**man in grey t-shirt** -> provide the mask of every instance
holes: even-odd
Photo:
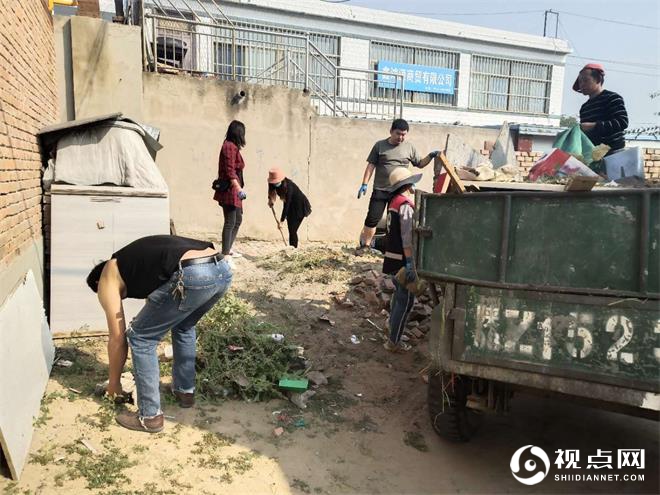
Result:
[[[369,181],[375,170],[374,185],[363,229],[360,236],[360,244],[356,254],[361,254],[366,248],[370,246],[378,223],[382,217],[390,197],[388,191],[390,172],[399,167],[409,168],[409,164],[419,168],[426,167],[439,152],[433,151],[423,158],[419,156],[414,146],[410,142],[405,142],[405,138],[409,130],[409,124],[403,119],[395,119],[392,124],[390,131],[390,136],[386,139],[376,142],[367,158],[367,165],[365,169],[361,186],[358,193],[358,198],[366,194]]]

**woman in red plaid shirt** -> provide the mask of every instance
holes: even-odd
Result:
[[[244,185],[243,172],[245,165],[239,149],[245,147],[245,127],[242,122],[235,120],[230,123],[220,152],[218,168],[218,178],[219,188],[215,190],[214,198],[223,209],[224,221],[222,232],[222,254],[226,256],[235,256],[239,254],[231,250],[242,221],[243,210],[242,201],[246,196],[243,190]]]

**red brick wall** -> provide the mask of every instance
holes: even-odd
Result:
[[[45,0],[22,0],[13,2],[0,8],[0,269],[18,256],[23,248],[35,241],[42,242],[42,216],[41,212],[42,190],[40,181],[41,173],[41,161],[35,133],[38,129],[55,121],[57,116],[55,70],[55,57],[52,19]]]
[[[647,148],[643,150],[644,166],[645,175],[646,179],[660,180],[660,149]],[[543,154],[542,152],[527,152],[517,151],[516,156],[519,164],[523,169],[526,174],[533,165]]]

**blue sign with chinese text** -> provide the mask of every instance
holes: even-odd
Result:
[[[394,74],[403,76],[404,82],[404,89],[410,91],[445,94],[454,94],[455,88],[455,69],[443,68],[412,64],[407,64],[383,60],[379,60],[377,69],[380,73],[377,76],[377,82],[379,87],[385,88],[400,89],[401,79],[394,76]]]

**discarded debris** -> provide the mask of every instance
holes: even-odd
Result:
[[[166,345],[159,348],[158,357],[160,362],[168,362],[173,360],[173,349],[172,345]]]
[[[303,393],[290,393],[289,399],[292,403],[301,409],[306,409],[308,400],[317,393],[313,390],[308,390]]]
[[[284,432],[285,431],[283,427],[275,427],[273,431],[273,435],[276,437],[280,437]]]
[[[58,359],[54,364],[59,367],[68,368],[72,366],[73,364],[73,362],[69,360],[62,359]]]
[[[376,328],[378,330],[381,332],[384,332],[384,330],[371,320],[368,318],[367,317],[366,321]]]
[[[319,283],[328,284],[334,280],[347,279],[351,276],[347,267],[353,261],[353,257],[340,249],[309,247],[293,251],[283,251],[268,257],[257,266],[272,271],[279,277],[299,281],[303,283]]]
[[[311,371],[307,373],[307,377],[313,384],[317,386],[326,385],[328,384],[328,380],[324,374],[319,371]]]
[[[360,344],[360,339],[355,335],[351,335],[350,341],[354,344]]]
[[[305,421],[303,418],[299,418],[294,422],[294,426],[298,428],[304,428],[306,425]]]
[[[86,448],[94,455],[97,455],[99,452],[89,440],[85,439],[79,439],[80,443]]]
[[[331,320],[327,315],[321,315],[323,316],[319,316],[319,320],[325,322],[326,322],[331,326],[335,326],[335,321]]]

